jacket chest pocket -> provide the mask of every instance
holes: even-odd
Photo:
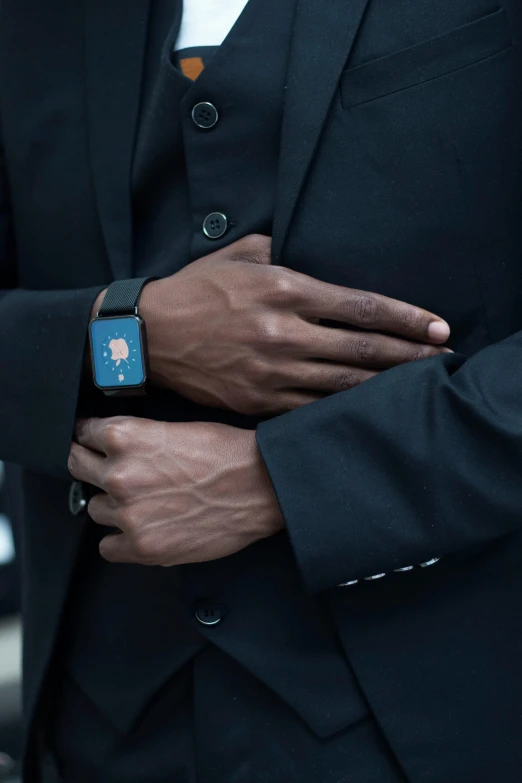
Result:
[[[496,12],[416,45],[344,71],[341,83],[341,95],[343,108],[355,107],[454,73],[474,65],[495,55],[511,46],[511,35],[505,10],[501,9]]]
[[[516,115],[520,100],[517,49],[512,43],[508,14],[501,8],[407,47],[345,70],[301,198],[287,246],[287,264],[307,274],[315,275],[334,283],[378,292],[425,307],[451,322],[455,347],[472,354],[487,340],[483,301],[476,260],[479,247],[489,247],[500,222],[492,214],[513,200],[516,148],[522,137]],[[359,46],[359,54],[372,46],[372,26],[367,23],[366,42]],[[383,33],[385,13],[373,11]],[[314,253],[316,236],[321,236],[320,252]]]

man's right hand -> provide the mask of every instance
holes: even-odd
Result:
[[[330,394],[352,388],[384,369],[446,351],[441,345],[449,335],[449,326],[439,318],[419,308],[379,295],[324,283],[306,275],[270,264],[271,241],[268,237],[253,235],[192,263],[174,275],[148,284],[141,295],[140,309],[147,326],[151,380],[153,384],[171,389],[200,404],[252,415],[271,415],[290,410]],[[341,322],[348,328],[333,328],[321,324],[321,320]]]

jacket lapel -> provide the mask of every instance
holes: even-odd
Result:
[[[282,133],[277,195],[274,220],[272,253],[274,263],[281,263],[280,258],[296,204],[306,176],[342,71],[345,66],[369,0],[313,0],[298,0],[295,23],[290,55]]]
[[[114,277],[121,280],[132,275],[132,242],[131,169],[136,133],[150,0],[87,0],[85,15],[86,94],[89,149],[98,209],[107,252]]]

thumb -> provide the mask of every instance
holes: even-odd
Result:
[[[237,241],[225,249],[228,253],[229,260],[262,265],[270,265],[272,262],[271,254],[272,246],[272,241],[271,237],[263,235],[253,235],[249,235]]]
[[[230,262],[235,263],[237,262],[261,265],[270,265],[272,262],[271,255],[272,241],[271,237],[260,235],[248,235],[227,246],[197,260],[192,263],[200,267],[219,265]]]

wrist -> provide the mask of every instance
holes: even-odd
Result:
[[[138,317],[140,298],[145,286],[156,278],[146,277],[135,277],[122,280],[116,280],[98,293],[91,307],[91,321],[89,327],[89,338],[93,378],[94,385],[108,396],[140,396],[146,393],[146,385],[148,376],[146,336],[142,318]]]
[[[93,320],[97,315],[102,303],[107,291],[107,288],[104,288],[98,295],[93,305],[91,312],[91,316],[90,320]]]
[[[92,364],[92,359],[87,338],[87,343],[84,354],[83,370],[84,376],[84,380],[88,379],[92,382],[93,369]],[[92,321],[96,317],[107,290],[105,287],[98,295],[92,307],[89,321]]]
[[[149,379],[153,385],[160,386],[167,385],[161,371],[165,357],[165,335],[176,330],[175,323],[169,324],[168,329],[162,321],[166,311],[161,301],[164,282],[160,280],[153,280],[145,285],[141,293],[139,303],[139,313],[145,325],[147,339],[148,369]],[[96,317],[100,309],[108,289],[104,288],[98,295],[92,307],[90,321]],[[92,373],[92,366],[90,353],[87,349],[85,360],[86,366]],[[174,320],[171,313],[175,308],[169,306],[169,322]]]
[[[162,280],[149,282],[144,288],[140,298],[139,309],[139,313],[145,325],[147,340],[148,368],[150,382],[154,385],[159,386],[165,385],[161,382],[158,370],[160,365],[161,335],[161,307],[159,303]]]
[[[149,379],[152,384],[159,387],[173,388],[172,367],[176,359],[176,338],[182,331],[179,315],[181,309],[175,298],[175,287],[171,284],[173,278],[169,278],[168,290],[166,290],[166,280],[158,280],[150,282],[144,287],[139,304],[139,313],[144,322],[146,328],[149,372]]]

